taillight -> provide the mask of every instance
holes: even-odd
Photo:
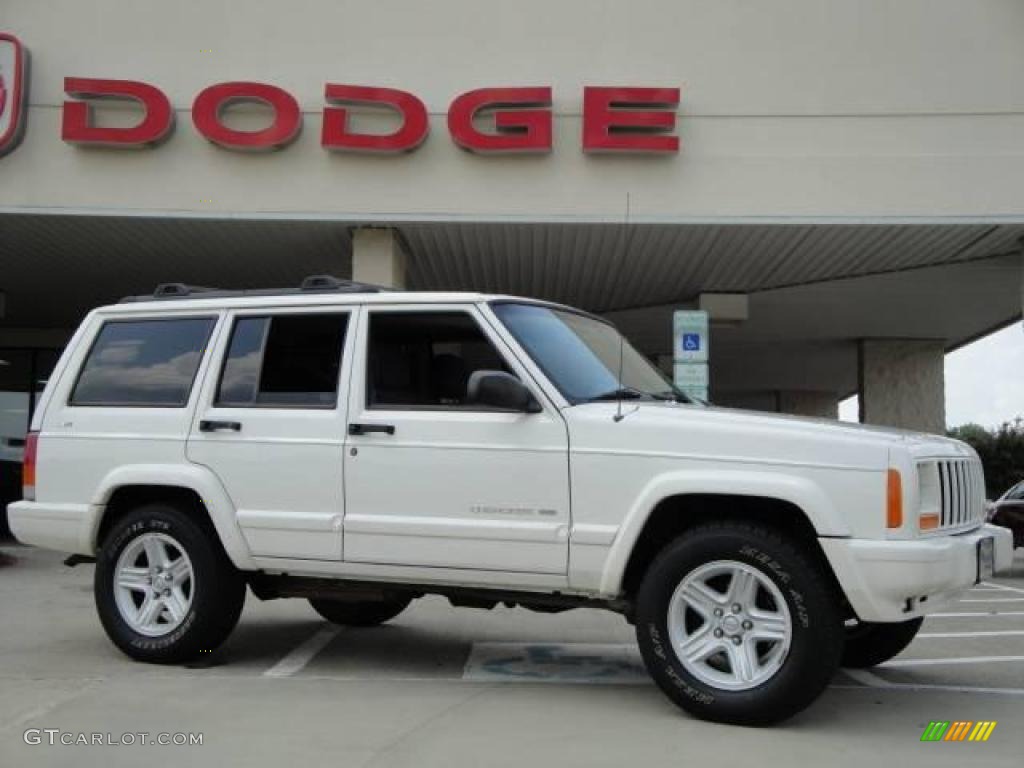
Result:
[[[26,437],[24,451],[24,457],[22,467],[22,473],[23,499],[31,501],[35,500],[36,470],[38,438],[39,436],[37,432],[29,432]]]

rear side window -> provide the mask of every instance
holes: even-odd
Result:
[[[215,322],[215,318],[177,318],[133,321],[107,321],[102,327],[86,359],[69,401],[72,406],[123,406],[184,407],[187,403],[197,371]]]
[[[319,314],[240,318],[235,323],[215,402],[220,407],[275,407],[332,408],[336,405],[340,368],[348,321],[348,313]]]

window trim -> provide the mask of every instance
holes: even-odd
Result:
[[[342,395],[343,376],[346,360],[346,348],[352,331],[355,314],[350,306],[340,310],[328,306],[322,312],[310,307],[308,312],[305,307],[300,311],[274,311],[274,307],[266,311],[257,311],[232,314],[230,318],[231,327],[228,331],[210,403],[210,408],[230,410],[286,410],[335,411],[345,399]],[[333,402],[329,404],[279,404],[269,403],[229,404],[218,402],[225,371],[230,357],[231,346],[238,323],[243,320],[259,319],[270,320],[266,325],[260,345],[260,368],[258,374],[256,391],[258,395],[263,372],[263,362],[273,320],[279,317],[290,317],[331,316],[342,315],[346,317],[345,329],[340,347],[338,373]]]
[[[112,318],[102,319],[101,324],[94,334],[86,352],[78,366],[74,380],[68,392],[65,406],[71,408],[94,408],[173,409],[187,409],[196,391],[196,382],[204,361],[210,352],[210,342],[220,319],[219,315],[201,315],[182,315],[146,317]],[[89,361],[105,328],[114,324],[174,322],[189,320],[208,320],[210,324],[201,348],[201,355],[191,378],[187,392],[183,402],[171,404],[167,403],[116,402],[92,403],[77,403],[74,398]]]
[[[1005,501],[1013,502],[1024,501],[1024,480],[1009,488],[1004,497]]]
[[[486,405],[399,404],[383,405],[371,403],[372,384],[371,379],[370,351],[373,314],[405,315],[418,314],[462,314],[468,317],[476,326],[482,337],[489,343],[496,354],[517,379],[530,390],[536,400],[542,402],[532,387],[524,381],[521,375],[489,334],[486,327],[475,314],[472,307],[456,306],[431,307],[422,305],[408,306],[386,306],[378,307],[367,305],[366,310],[366,322],[364,354],[363,406],[367,411],[384,412],[472,413],[501,414],[514,414],[520,412]]]

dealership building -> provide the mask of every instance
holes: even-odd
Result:
[[[296,286],[306,274],[328,274],[412,290],[465,290],[526,295],[574,305],[612,319],[644,354],[670,368],[675,311],[702,308],[710,315],[710,399],[718,404],[834,418],[839,400],[857,393],[864,422],[935,431],[944,429],[943,354],[1021,318],[1024,221],[1024,4],[997,0],[706,2],[698,0],[521,0],[513,5],[447,0],[426,4],[325,0],[278,4],[230,1],[6,0],[0,26],[0,457],[15,467],[34,394],[85,311],[169,281],[227,288]]]

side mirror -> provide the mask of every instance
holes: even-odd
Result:
[[[469,402],[517,412],[534,413],[541,412],[541,407],[528,388],[514,376],[506,372],[491,370],[480,370],[472,373],[467,383],[467,397]]]

